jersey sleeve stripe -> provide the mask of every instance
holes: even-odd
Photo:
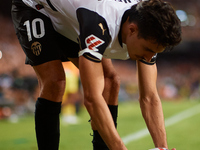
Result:
[[[50,1],[51,0],[46,0],[48,4],[52,10],[57,11],[57,10],[52,4]]]
[[[90,48],[86,48],[82,50],[79,52],[79,57],[83,55],[85,53],[89,53],[100,60],[102,60],[102,56],[103,58],[102,54],[99,53],[89,49]]]

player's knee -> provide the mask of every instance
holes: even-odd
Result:
[[[56,102],[57,100],[55,99],[61,99],[62,95],[63,96],[65,88],[66,82],[65,78],[61,77],[54,78],[48,77],[46,79],[42,81],[40,85],[41,85],[41,94],[42,92],[44,97],[48,96],[46,97],[51,97],[54,101],[54,98]]]
[[[65,78],[58,78],[56,79],[51,82],[53,87],[55,87],[61,90],[64,90],[65,88],[66,82]]]
[[[110,76],[106,77],[106,81],[107,83],[105,84],[111,87],[116,89],[116,92],[118,88],[119,90],[120,86],[120,78],[116,73],[112,73]],[[110,82],[110,86],[109,84]]]
[[[119,89],[120,87],[120,77],[116,74],[114,74],[113,77],[113,85],[117,88]]]
[[[118,97],[120,86],[120,77],[116,74],[115,73],[110,76],[105,78],[105,83],[104,94],[104,98],[105,98],[107,103],[111,105],[115,105],[118,104]]]
[[[66,82],[65,78],[58,78],[54,79],[50,81],[49,80],[50,86],[50,87],[54,89],[54,90],[57,89],[56,91],[60,91],[64,93]]]

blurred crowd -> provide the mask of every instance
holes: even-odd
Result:
[[[182,99],[191,100],[199,100],[200,98],[200,69],[199,65],[200,63],[200,59],[196,57],[186,57],[188,58],[183,60],[181,59],[170,59],[164,55],[163,55],[158,58],[157,63],[158,73],[157,86],[159,94],[162,100],[184,100]],[[126,100],[138,100],[138,93],[139,91],[138,86],[138,82],[135,62],[129,61],[128,62],[114,61],[114,65],[116,69],[119,73],[121,78],[121,87],[119,96],[119,100],[123,101]]]
[[[9,17],[4,17],[0,15],[0,50],[2,53],[2,58],[0,59],[0,118],[6,117],[11,115],[12,114],[21,115],[25,113],[32,112],[33,110],[33,105],[31,105],[35,102],[33,101],[36,97],[36,92],[38,87],[37,84],[37,80],[33,70],[30,66],[25,65],[25,55],[22,50],[20,46],[14,31],[13,25]]]
[[[200,63],[199,54],[200,48],[198,44],[195,48],[191,50],[187,43],[194,41],[198,43],[200,39],[200,0],[194,0],[188,1],[184,0],[167,0],[173,2],[175,9],[185,11],[187,15],[187,19],[182,21],[183,37],[183,42],[177,53],[165,54],[159,56],[157,61],[158,73],[158,80],[157,84],[160,97],[166,100],[193,99],[200,99]],[[17,116],[34,112],[34,105],[35,101],[38,96],[38,84],[36,76],[33,70],[30,66],[24,64],[25,62],[25,55],[19,44],[19,43],[15,34],[12,22],[9,16],[1,15],[0,13],[0,50],[2,53],[2,57],[0,60],[0,119],[10,116],[12,121],[16,121]],[[127,61],[113,60],[114,65],[121,78],[121,86],[119,96],[119,101],[132,100],[138,100],[138,88],[136,68],[136,63],[132,61]],[[187,22],[191,20],[193,16],[193,24]],[[194,53],[189,55],[185,52]],[[184,49],[184,54],[181,50]]]
[[[184,40],[195,41],[197,40],[198,42],[200,39],[200,33],[199,35],[200,29],[200,1],[198,0],[165,0],[173,4],[175,10],[178,10],[182,12],[178,14],[180,15],[179,16],[182,21],[182,26],[183,26],[182,30],[183,34],[183,38]]]

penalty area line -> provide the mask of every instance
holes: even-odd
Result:
[[[200,104],[197,105],[181,112],[176,114],[169,118],[165,119],[165,127],[167,127],[175,124],[183,120],[191,117],[199,113],[200,113]],[[143,128],[145,129],[142,129],[138,131],[123,137],[122,138],[123,141],[125,145],[126,145],[131,142],[142,138],[150,134],[149,133],[149,132],[147,128]]]

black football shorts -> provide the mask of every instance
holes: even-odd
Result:
[[[13,0],[12,3],[12,11],[11,9],[12,18],[17,36],[22,47],[22,48],[26,55],[26,59],[25,63],[30,65],[32,66],[39,65],[46,62],[54,60],[68,61],[68,58],[74,58],[78,57],[78,53],[80,48],[78,43],[74,42],[67,38],[56,32],[53,27],[50,19],[46,16],[27,6],[21,1],[23,0]],[[42,6],[38,6],[38,9],[43,9]]]

